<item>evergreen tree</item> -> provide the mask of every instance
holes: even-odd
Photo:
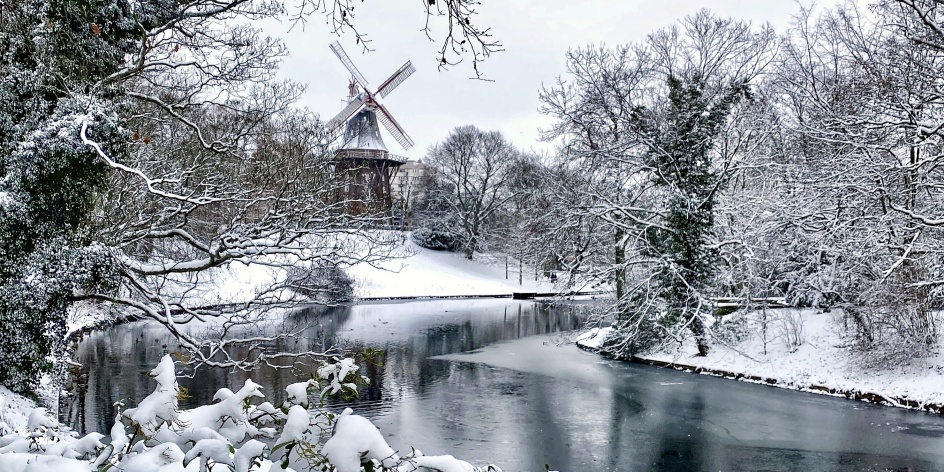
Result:
[[[713,145],[733,106],[750,93],[747,84],[735,84],[713,91],[700,76],[695,75],[688,78],[668,77],[667,107],[659,113],[640,108],[634,115],[647,146],[645,157],[648,165],[655,169],[655,183],[662,188],[667,196],[664,223],[660,226],[652,226],[647,229],[645,250],[662,264],[656,276],[667,311],[666,321],[671,324],[682,322],[688,324],[696,338],[700,355],[707,355],[708,341],[705,336],[704,317],[712,314],[712,304],[707,295],[718,265],[718,250],[711,245],[714,227],[714,209],[717,193],[722,182],[722,170],[712,160]]]
[[[34,385],[38,374],[51,368],[50,355],[64,333],[69,300],[76,289],[89,284],[102,284],[109,267],[109,251],[90,243],[83,231],[90,219],[95,193],[105,183],[106,167],[98,160],[95,148],[84,143],[82,133],[107,152],[121,158],[125,139],[118,124],[120,91],[100,85],[106,77],[117,71],[130,44],[133,25],[128,4],[121,1],[84,0],[17,0],[0,6],[0,109],[0,328],[5,333],[0,339],[0,381],[12,389],[24,392]]]

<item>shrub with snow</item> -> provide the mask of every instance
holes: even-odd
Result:
[[[151,374],[157,383],[155,390],[135,407],[127,409],[118,415],[109,436],[94,432],[80,438],[69,436],[39,407],[31,413],[27,433],[0,436],[0,472],[56,471],[61,472],[104,472],[108,470],[136,472],[228,472],[321,471],[352,472],[384,470],[394,472],[502,472],[497,466],[475,467],[450,455],[426,456],[416,450],[401,457],[388,445],[378,429],[366,418],[356,415],[348,408],[338,415],[325,408],[325,399],[330,395],[355,388],[358,366],[350,359],[336,359],[318,368],[313,379],[288,386],[286,403],[278,408],[266,401],[260,386],[249,380],[236,392],[223,388],[215,396],[216,403],[180,411],[177,401],[180,391],[176,381],[175,366],[170,356],[165,356]]]
[[[329,304],[347,302],[354,299],[354,281],[346,272],[337,265],[326,262],[322,262],[310,268],[304,268],[300,266],[294,266],[289,270],[288,279],[289,287],[294,291],[311,299]]]
[[[447,224],[436,220],[426,222],[426,225],[415,229],[411,234],[411,239],[418,245],[427,249],[440,250],[455,252],[461,250],[465,243],[461,235]]]
[[[763,326],[755,326],[750,317],[744,315],[744,312],[735,312],[735,313],[719,319],[719,322],[713,326],[712,333],[714,341],[726,345],[736,345],[748,339],[759,331],[762,335],[766,333],[767,327]]]

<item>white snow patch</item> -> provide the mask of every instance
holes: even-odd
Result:
[[[398,472],[411,472],[415,470],[423,471],[426,470],[432,470],[440,472],[475,472],[476,470],[470,463],[457,459],[450,455],[444,455],[440,456],[422,456],[413,458],[410,462],[415,465],[411,469],[411,464],[407,463],[398,468]]]
[[[700,357],[693,339],[686,340],[681,347],[670,352],[655,352],[638,356],[644,359],[701,367],[777,380],[777,386],[808,391],[813,386],[881,395],[889,399],[896,398],[913,400],[921,404],[944,404],[944,339],[940,340],[933,356],[914,360],[908,365],[885,368],[867,368],[857,361],[857,354],[849,348],[849,342],[841,337],[838,317],[840,313],[823,313],[810,309],[779,309],[766,311],[772,318],[769,323],[766,344],[759,330],[753,330],[746,339],[732,344],[714,343],[707,357]],[[590,329],[576,339],[579,346],[597,349],[610,328]],[[761,311],[731,316],[746,316],[750,322],[756,324]]]
[[[518,285],[518,265],[513,260],[509,267],[509,277],[505,278],[504,258],[489,261],[487,255],[477,255],[475,260],[468,260],[461,254],[432,250],[420,247],[410,240],[394,252],[401,257],[376,264],[357,264],[347,269],[347,273],[355,280],[355,296],[362,298],[378,297],[376,298],[418,296],[506,295],[515,292],[555,292],[554,284],[542,276],[535,282],[533,268],[524,266],[522,285]]]
[[[351,409],[347,407],[337,420],[334,433],[322,448],[322,453],[339,472],[359,472],[362,459],[377,460],[385,467],[390,468],[395,467],[399,459],[395,452],[387,443],[377,428],[368,420],[361,416],[351,414]]]
[[[284,427],[281,435],[275,443],[277,445],[293,442],[304,442],[306,433],[310,427],[310,421],[308,413],[305,407],[298,405],[294,405],[289,409]]]
[[[0,385],[0,436],[11,432],[24,433],[28,431],[27,425],[30,413],[37,406],[32,400],[12,392],[2,385]]]
[[[8,472],[91,472],[94,470],[89,462],[79,461],[62,457],[43,455],[24,453],[6,453],[0,455],[0,471]]]
[[[574,341],[580,346],[591,349],[599,349],[609,334],[613,332],[613,328],[609,327],[602,328],[593,328],[586,332],[578,336]]]

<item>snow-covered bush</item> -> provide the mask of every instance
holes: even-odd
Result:
[[[442,250],[454,252],[461,250],[464,245],[464,241],[461,235],[447,224],[437,220],[429,221],[426,226],[419,227],[414,230],[411,235],[411,239],[418,245],[425,248],[436,250]]]
[[[796,352],[797,349],[805,343],[806,335],[804,328],[804,320],[801,311],[794,309],[789,309],[785,310],[778,310],[775,323],[778,334],[785,347],[791,352]]]
[[[736,345],[749,338],[759,330],[763,335],[764,326],[755,327],[751,318],[742,312],[734,312],[736,313],[721,318],[718,323],[712,326],[712,330],[713,340],[722,344],[729,345]]]
[[[6,334],[0,338],[0,382],[18,393],[28,393],[39,378],[40,373],[49,371],[53,364],[51,360],[65,333],[68,305],[76,292],[93,286],[107,292],[115,285],[117,276],[113,269],[111,253],[104,247],[94,244],[84,247],[76,247],[71,242],[55,241],[38,246],[9,277],[0,277],[0,325]]]
[[[909,300],[896,299],[893,293],[888,293],[883,299],[887,301],[885,304],[873,303],[869,305],[844,307],[839,318],[844,337],[850,341],[859,361],[867,367],[887,367],[905,365],[916,359],[933,355],[938,342],[942,320],[941,312],[913,299]],[[903,289],[900,293],[907,294]]]
[[[649,351],[655,348],[663,342],[662,336],[666,329],[660,322],[664,315],[664,307],[660,300],[646,300],[642,297],[635,296],[625,302],[625,308],[620,309],[621,304],[615,303],[604,309],[608,311],[602,318],[611,317],[615,319],[613,323],[613,331],[600,346],[602,352],[613,354],[618,357],[629,358]],[[613,313],[609,311],[615,309]]]
[[[292,290],[313,300],[329,304],[347,302],[354,299],[354,281],[344,270],[335,264],[321,262],[310,268],[305,268],[298,266],[291,267],[288,271],[288,280],[289,286]]]
[[[368,419],[354,414],[350,408],[337,415],[324,406],[327,396],[355,389],[358,367],[351,359],[335,359],[322,365],[310,380],[290,385],[286,388],[287,400],[279,408],[266,401],[261,386],[249,380],[236,392],[223,388],[215,396],[215,403],[188,410],[178,409],[179,389],[171,356],[165,356],[151,374],[157,383],[155,390],[135,407],[120,411],[108,436],[96,432],[77,438],[64,434],[57,422],[47,417],[42,409],[36,409],[30,416],[27,432],[0,436],[0,472],[104,472],[109,470],[135,472],[233,472],[316,471],[356,472],[384,470],[394,472],[500,472],[500,468],[490,465],[479,468],[450,456],[426,456],[416,450],[401,457],[387,443],[379,431]]]

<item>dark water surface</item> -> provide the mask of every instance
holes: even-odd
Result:
[[[334,309],[303,311],[288,317],[279,330],[306,323],[313,325],[296,344],[288,343],[284,349],[322,349],[340,344],[380,350],[375,363],[364,368],[372,383],[351,406],[374,421],[394,448],[406,452],[412,444],[428,454],[452,454],[475,463],[494,462],[508,471],[543,471],[545,463],[560,471],[634,471],[657,470],[698,471],[812,471],[917,470],[944,471],[944,416],[891,408],[650,367],[609,361],[562,343],[560,334],[578,327],[582,320],[580,305],[549,308],[535,303],[506,300],[450,300],[364,305]],[[174,344],[159,327],[137,322],[89,335],[78,347],[77,360],[87,367],[80,376],[75,400],[63,413],[78,430],[107,432],[113,420],[116,400],[131,406],[153,390],[153,382],[145,375]],[[209,403],[219,387],[238,388],[248,376],[264,386],[270,400],[280,401],[282,387],[299,380],[295,373],[269,369],[247,374],[206,370],[180,382],[191,396],[182,406]]]

